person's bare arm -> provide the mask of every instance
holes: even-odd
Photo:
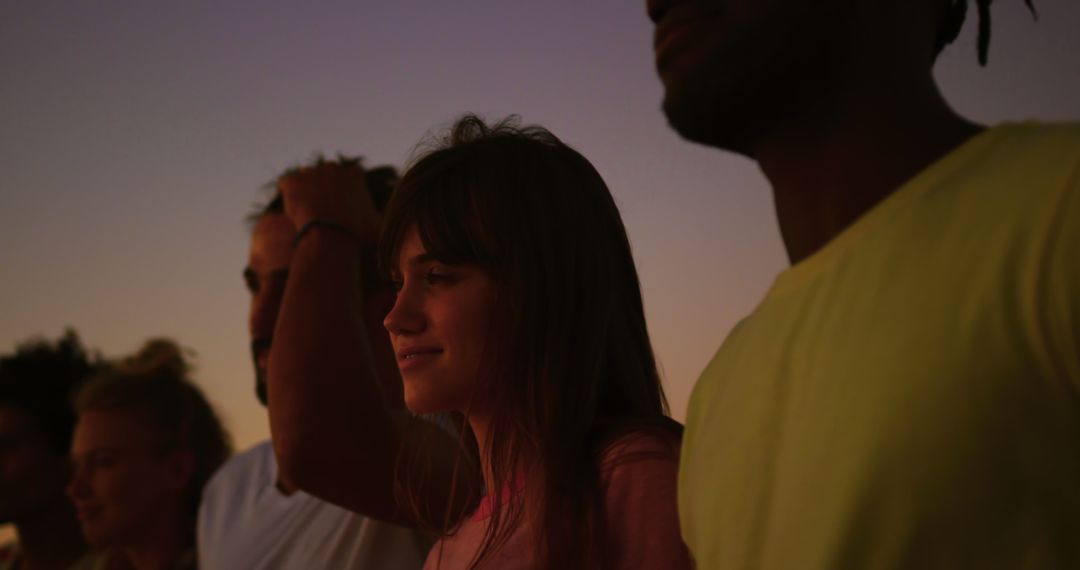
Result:
[[[411,474],[397,467],[403,446],[414,440],[425,442],[423,449],[408,449],[409,453],[424,453],[427,483],[421,496],[413,497],[416,507],[430,515],[427,520],[441,520],[452,504],[461,509],[464,498],[450,499],[457,440],[446,431],[387,406],[376,374],[363,317],[364,306],[357,251],[360,243],[345,232],[315,226],[301,239],[293,255],[289,277],[275,330],[268,369],[268,394],[272,436],[282,478],[304,490],[348,509],[384,520],[415,526],[418,522],[412,506],[399,505],[395,496],[395,483]],[[354,189],[364,181],[360,168],[344,169],[335,165],[322,165],[299,171],[280,183],[287,215],[297,229],[312,219],[327,220],[351,228],[362,242],[375,240],[378,220],[368,194]]]

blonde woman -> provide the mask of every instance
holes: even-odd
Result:
[[[67,491],[77,510],[84,538],[94,547],[108,549],[126,557],[135,570],[195,569],[195,517],[203,485],[231,452],[229,437],[202,392],[188,379],[188,367],[178,346],[169,340],[151,340],[138,353],[118,365],[116,369],[93,379],[76,397],[78,418],[71,452],[75,469]]]

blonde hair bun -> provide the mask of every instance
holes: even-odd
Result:
[[[138,352],[122,361],[118,367],[124,374],[153,376],[166,375],[179,378],[185,376],[190,368],[184,352],[191,352],[182,348],[174,341],[164,338],[154,338],[147,341]]]

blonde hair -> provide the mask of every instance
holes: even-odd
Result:
[[[158,452],[163,453],[180,450],[192,452],[195,461],[194,472],[186,493],[188,513],[192,518],[196,514],[203,487],[232,451],[231,438],[200,389],[188,379],[190,368],[180,347],[172,339],[156,338],[147,341],[137,353],[118,362],[114,368],[91,379],[78,394],[75,401],[76,412],[126,410],[138,411],[158,439]]]

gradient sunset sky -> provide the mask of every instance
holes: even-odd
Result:
[[[35,334],[55,338],[68,325],[76,328],[87,344],[115,357],[135,350],[147,336],[171,336],[197,353],[195,377],[225,417],[240,449],[268,435],[265,413],[254,398],[246,328],[247,297],[241,276],[249,240],[245,217],[263,196],[258,189],[286,167],[304,161],[317,151],[365,155],[368,163],[404,165],[423,135],[468,110],[493,119],[512,113],[549,128],[592,160],[613,190],[629,230],[644,288],[647,316],[675,418],[682,420],[694,379],[733,325],[750,311],[786,263],[766,181],[751,161],[682,141],[668,128],[659,108],[662,90],[653,70],[651,26],[638,0],[310,2],[67,2],[5,2],[0,18],[0,352]],[[1036,0],[1040,18],[1034,23],[1019,0],[997,0],[989,67],[976,64],[972,15],[961,38],[941,57],[936,74],[947,97],[961,113],[983,123],[1028,119],[1073,120],[1080,118],[1080,1]]]

